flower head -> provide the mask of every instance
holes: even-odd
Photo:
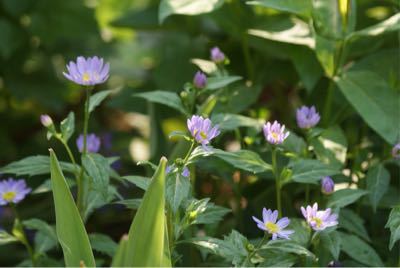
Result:
[[[78,84],[87,86],[99,84],[103,83],[108,79],[109,75],[109,63],[104,64],[104,60],[96,56],[85,58],[81,56],[77,58],[76,63],[71,60],[67,66],[68,71],[67,73],[63,72],[63,75],[68,79]]]
[[[92,153],[97,153],[100,149],[101,142],[99,137],[98,137],[94,134],[88,134],[87,137],[87,152]],[[84,138],[82,134],[81,134],[76,141],[76,142],[79,152],[83,152],[83,146],[84,148],[83,142],[84,144]]]
[[[272,240],[276,240],[277,238],[290,239],[289,236],[291,234],[295,232],[292,230],[283,230],[289,225],[290,221],[287,217],[281,218],[281,219],[277,221],[278,215],[278,210],[272,211],[269,209],[263,208],[262,216],[263,220],[262,221],[257,218],[253,216],[253,220],[257,223],[257,227],[262,230],[267,232],[272,235]]]
[[[400,159],[400,143],[398,143],[393,147],[392,152],[392,156],[395,158]]]
[[[201,89],[206,87],[207,82],[207,78],[205,74],[203,72],[199,71],[197,71],[193,79],[193,83],[195,87]]]
[[[329,208],[325,210],[322,210],[318,211],[318,205],[316,202],[312,207],[310,206],[305,207],[307,208],[301,207],[301,211],[308,224],[316,231],[320,231],[323,230],[328,227],[334,226],[338,224],[337,218],[338,220],[338,218],[337,214],[331,213],[331,209]]]
[[[325,178],[324,176],[322,180],[321,181],[321,189],[323,193],[328,194],[332,193],[334,190],[334,186],[335,186],[334,182],[331,177],[327,176]]]
[[[218,63],[222,63],[225,59],[225,54],[218,48],[220,47],[213,47],[210,51],[210,57],[213,62]]]
[[[23,200],[27,194],[31,191],[31,189],[27,187],[25,180],[21,179],[19,180],[15,180],[11,178],[7,180],[0,181],[0,205],[4,205],[12,203],[16,204]]]
[[[187,123],[188,129],[193,137],[198,143],[202,144],[205,149],[206,145],[210,143],[211,140],[220,134],[220,131],[218,126],[216,125],[212,128],[212,123],[210,119],[201,117],[203,116],[193,115],[192,118],[187,120]]]
[[[319,113],[316,112],[316,108],[313,106],[309,107],[305,106],[300,107],[302,108],[297,109],[296,114],[297,124],[300,128],[305,129],[311,128],[315,126],[320,121],[320,117]]]
[[[46,114],[44,114],[40,116],[40,120],[42,125],[46,127],[48,127],[54,124],[53,123],[53,122],[50,116]]]
[[[290,132],[285,132],[285,125],[280,125],[277,121],[274,121],[273,125],[269,122],[267,122],[263,127],[263,129],[264,135],[267,141],[271,144],[281,144],[288,137],[289,133]]]

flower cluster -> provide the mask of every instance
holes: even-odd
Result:
[[[27,187],[25,180],[21,179],[19,180],[15,180],[11,178],[7,179],[9,180],[4,180],[0,182],[0,205],[4,205],[14,203],[12,204],[16,204],[23,200],[28,193],[31,192],[31,189]]]
[[[278,211],[276,210],[273,211],[269,209],[263,208],[262,215],[262,221],[257,218],[253,216],[253,220],[257,223],[257,227],[262,230],[267,232],[272,235],[272,240],[276,240],[277,238],[290,239],[289,236],[295,231],[291,230],[283,230],[289,225],[290,221],[287,217],[284,217],[277,221],[278,217]]]

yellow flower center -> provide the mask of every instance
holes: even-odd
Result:
[[[205,132],[201,131],[200,134],[201,138],[203,139],[207,139],[207,134]]]
[[[269,233],[277,233],[279,231],[279,227],[277,226],[278,225],[271,222],[267,222],[266,224],[265,222],[265,226]]]
[[[272,136],[274,140],[278,140],[279,138],[279,134],[275,132],[271,132],[271,136]]]
[[[323,222],[320,218],[316,217],[313,217],[311,220],[316,222],[316,227],[319,228],[322,226]]]
[[[16,193],[17,192],[11,191],[3,193],[2,198],[6,201],[11,202],[9,201],[13,201],[14,197],[15,199]]]
[[[90,79],[90,75],[89,74],[85,72],[82,76],[82,79],[84,82],[88,82]]]

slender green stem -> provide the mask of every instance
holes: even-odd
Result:
[[[11,204],[11,207],[15,216],[15,220],[14,227],[16,230],[16,232],[13,231],[13,233],[17,238],[26,248],[31,260],[32,264],[32,266],[36,267],[36,260],[35,255],[33,249],[29,243],[26,237],[26,235],[23,227],[22,222],[20,218],[16,208],[14,204]]]
[[[83,144],[82,157],[84,157],[87,153],[87,139],[88,125],[90,113],[89,112],[90,100],[90,96],[91,88],[86,88],[86,98],[84,114],[83,138]],[[77,197],[77,206],[80,213],[83,218],[84,205],[83,204],[83,180],[84,170],[82,166],[80,173],[79,178],[77,181],[77,186],[78,190]]]
[[[265,243],[269,236],[267,232],[266,233],[265,231],[264,236],[260,241],[254,250],[249,254],[247,256],[243,264],[244,267],[245,265],[245,268],[250,261],[250,265],[251,263],[251,259],[257,252],[262,246]]]
[[[190,148],[187,153],[183,161],[184,164],[186,164],[193,150],[195,145],[195,141],[193,140],[191,144]]]
[[[77,167],[76,161],[69,146],[68,145],[63,139],[59,138],[60,141],[63,145],[66,150],[69,157],[71,161],[74,166],[75,174],[77,182],[78,182],[79,178],[79,171]]]
[[[273,147],[272,152],[272,165],[273,173],[275,177],[276,185],[276,190],[277,206],[279,218],[280,217],[282,216],[281,195],[281,185],[279,173],[277,163],[277,159],[276,161],[277,156],[277,152],[275,147]]]

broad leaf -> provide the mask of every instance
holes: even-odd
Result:
[[[364,226],[364,220],[359,216],[351,210],[347,209],[341,209],[340,211],[339,220],[339,227],[345,229],[350,232],[355,234],[362,238],[366,241],[369,242],[371,241],[368,234],[366,229]]]
[[[94,233],[89,235],[89,239],[92,246],[93,250],[103,253],[111,257],[113,257],[115,254],[117,250],[118,244],[109,237],[109,236],[102,234],[96,233]]]
[[[31,219],[24,221],[23,224],[26,228],[31,229],[37,230],[37,233],[35,235],[35,251],[43,253],[58,245],[58,241],[56,231],[54,227],[49,225],[45,222],[39,219]]]
[[[293,13],[295,14],[304,16],[309,17],[311,14],[312,7],[311,0],[300,0],[302,1],[296,0],[255,0],[257,1],[252,1],[246,2],[247,4],[252,5],[258,5],[269,8],[275,9],[281,11]]]
[[[400,206],[396,206],[398,207],[395,207],[391,210],[388,221],[386,224],[385,228],[390,228],[391,235],[390,238],[389,248],[391,251],[395,243],[399,240],[400,240]]]
[[[340,173],[339,170],[331,166],[327,165],[323,163],[318,160],[306,159],[299,159],[289,164],[293,171],[292,180],[300,183],[308,183],[317,184],[324,176],[328,176],[333,175]]]
[[[134,184],[138,187],[143,190],[147,190],[147,189],[151,182],[151,179],[146,177],[138,176],[124,176],[123,179],[128,181]]]
[[[288,240],[272,240],[265,245],[260,248],[263,250],[277,250],[286,253],[292,253],[298,255],[303,255],[308,257],[315,258],[314,254],[308,250],[304,247],[292,241]]]
[[[106,198],[108,194],[109,178],[109,169],[110,169],[109,165],[108,160],[99,154],[89,153],[82,156],[82,163],[87,173],[93,182],[92,185],[93,189],[97,190]]]
[[[183,200],[186,199],[189,194],[191,186],[190,180],[191,179],[184,176],[179,172],[175,172],[175,173],[168,174],[166,184],[166,198],[171,208],[174,213],[178,210]]]
[[[69,116],[62,121],[61,120],[60,126],[62,137],[62,138],[65,142],[69,142],[68,141],[73,134],[74,133],[75,125],[75,116],[73,112],[71,112],[67,115]]]
[[[360,198],[365,195],[369,192],[364,190],[358,189],[351,189],[347,188],[349,189],[343,189],[336,191],[332,194],[330,196],[326,207],[330,207],[341,208],[351,204],[355,202]]]
[[[222,88],[232,83],[242,79],[242,77],[238,76],[224,76],[220,77],[210,77],[207,79],[206,90],[213,90]]]
[[[339,233],[336,231],[333,231],[329,232],[321,232],[320,235],[320,245],[324,248],[329,252],[330,252],[334,260],[338,260],[340,252],[340,250],[342,242]]]
[[[313,7],[312,10],[312,16],[313,20],[312,20],[315,31],[319,36],[329,39],[337,39],[343,37],[342,17],[340,13],[339,6],[339,1],[312,0]]]
[[[126,248],[126,252],[130,252],[125,257],[123,266],[150,266],[157,267],[162,265],[164,257],[164,249],[165,213],[164,209],[165,205],[165,172],[167,161],[165,158],[161,158],[160,163],[144,196],[141,204],[134,218],[129,232],[129,236]]]
[[[211,117],[211,121],[219,126],[219,129],[227,131],[230,130],[234,130],[240,127],[251,127],[260,130],[263,124],[263,123],[258,120],[248,117],[240,115],[234,114],[216,114]]]
[[[101,91],[96,93],[90,97],[89,113],[91,113],[96,107],[100,105],[102,101],[110,95],[113,91],[114,90],[107,90],[105,91]]]
[[[379,164],[368,171],[366,178],[366,183],[367,189],[369,192],[369,199],[372,205],[374,211],[376,211],[377,205],[378,207],[379,202],[387,191],[389,187],[390,179],[390,175],[386,168],[385,168],[383,164]]]
[[[127,254],[126,247],[127,249],[128,235],[123,235],[123,236],[120,241],[118,247],[114,256],[113,257],[111,267],[124,267],[125,259]]]
[[[373,129],[383,138],[389,143],[394,144],[397,140],[399,136],[400,128],[398,128],[398,118],[400,107],[398,101],[400,97],[395,91],[391,90],[387,82],[378,75],[372,72],[366,71],[350,71],[335,79],[335,80],[341,91],[350,103],[369,126]]]
[[[143,98],[151,102],[162,104],[170,107],[180,112],[185,115],[187,115],[187,112],[181,101],[181,100],[177,94],[172,92],[156,90],[157,91],[146,92],[134,94],[133,96]]]
[[[83,265],[88,266],[95,266],[95,262],[87,234],[80,215],[76,206],[74,200],[63,175],[60,166],[53,150],[50,150],[50,155],[51,177],[53,188],[53,192],[56,220],[56,228],[58,240],[63,250],[65,262],[66,266],[79,266]]]

